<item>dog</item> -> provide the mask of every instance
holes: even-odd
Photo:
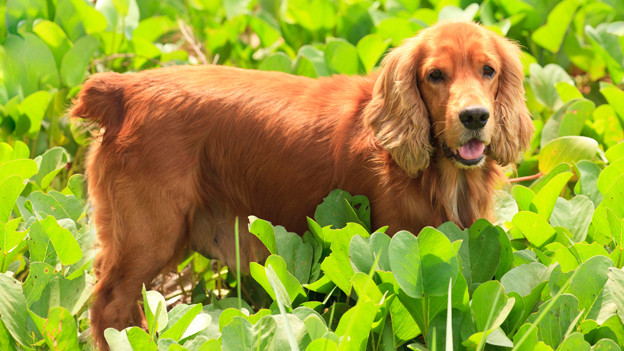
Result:
[[[389,225],[388,234],[405,229],[417,234],[423,227],[452,221],[464,229],[481,217],[493,219],[494,190],[505,182],[503,166],[517,162],[530,142],[534,127],[525,104],[520,50],[516,44],[472,22],[446,22],[429,27],[385,55],[379,72],[366,76],[335,76],[316,79],[285,74],[212,65],[168,67],[129,74],[97,73],[86,80],[70,114],[99,122],[104,133],[92,144],[87,164],[88,191],[100,248],[94,265],[98,281],[91,310],[92,329],[97,343],[102,346],[105,327],[121,328],[141,324],[142,314],[137,305],[143,283],[148,284],[161,270],[177,260],[188,246],[227,265],[235,265],[234,219],[254,215],[301,234],[307,229],[306,218],[331,190],[338,188],[370,198],[372,226]],[[240,224],[242,263],[259,259],[267,254],[261,243]]]

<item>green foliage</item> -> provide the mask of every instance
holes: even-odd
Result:
[[[375,71],[388,49],[442,19],[474,20],[518,42],[522,48],[528,106],[537,128],[531,146],[511,176],[530,178],[500,192],[495,225],[483,219],[463,230],[451,223],[417,233],[400,232],[392,238],[371,226],[369,199],[342,191],[333,191],[308,221],[310,232],[294,234],[259,218],[250,218],[250,231],[265,244],[272,255],[263,263],[251,263],[251,278],[242,281],[245,301],[221,296],[239,284],[227,268],[193,253],[177,267],[193,280],[182,292],[183,303],[167,308],[177,297],[154,291],[142,292],[148,330],[135,327],[120,331],[109,329],[104,335],[112,349],[159,350],[244,350],[248,349],[357,350],[415,349],[420,350],[621,350],[624,346],[624,124],[624,4],[618,0],[488,0],[476,1],[338,0],[288,1],[266,0],[99,0],[17,0],[0,3],[0,296],[0,350],[43,349],[62,350],[89,349],[87,304],[95,279],[93,270],[94,236],[88,215],[83,172],[91,128],[67,116],[66,110],[88,74],[104,71],[128,72],[179,64],[214,63],[318,77],[334,74],[366,74]]]

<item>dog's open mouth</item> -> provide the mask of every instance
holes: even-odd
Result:
[[[473,166],[479,164],[484,157],[485,148],[486,148],[482,141],[476,139],[472,139],[467,142],[455,150],[449,148],[445,141],[443,142],[442,147],[446,157],[451,158],[455,160],[461,164],[467,166]]]

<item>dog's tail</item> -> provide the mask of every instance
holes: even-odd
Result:
[[[84,83],[80,92],[70,112],[74,116],[97,121],[100,125],[106,129],[106,134],[109,136],[115,135],[120,130],[124,120],[125,114],[125,95],[124,91],[131,78],[127,75],[111,72],[94,74]]]

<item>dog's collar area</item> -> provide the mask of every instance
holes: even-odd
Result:
[[[482,161],[485,156],[485,152],[478,157],[479,158],[469,160],[462,158],[460,155],[449,148],[445,141],[443,141],[442,144],[442,149],[446,158],[454,160],[461,164],[465,166],[473,166],[477,165]]]

